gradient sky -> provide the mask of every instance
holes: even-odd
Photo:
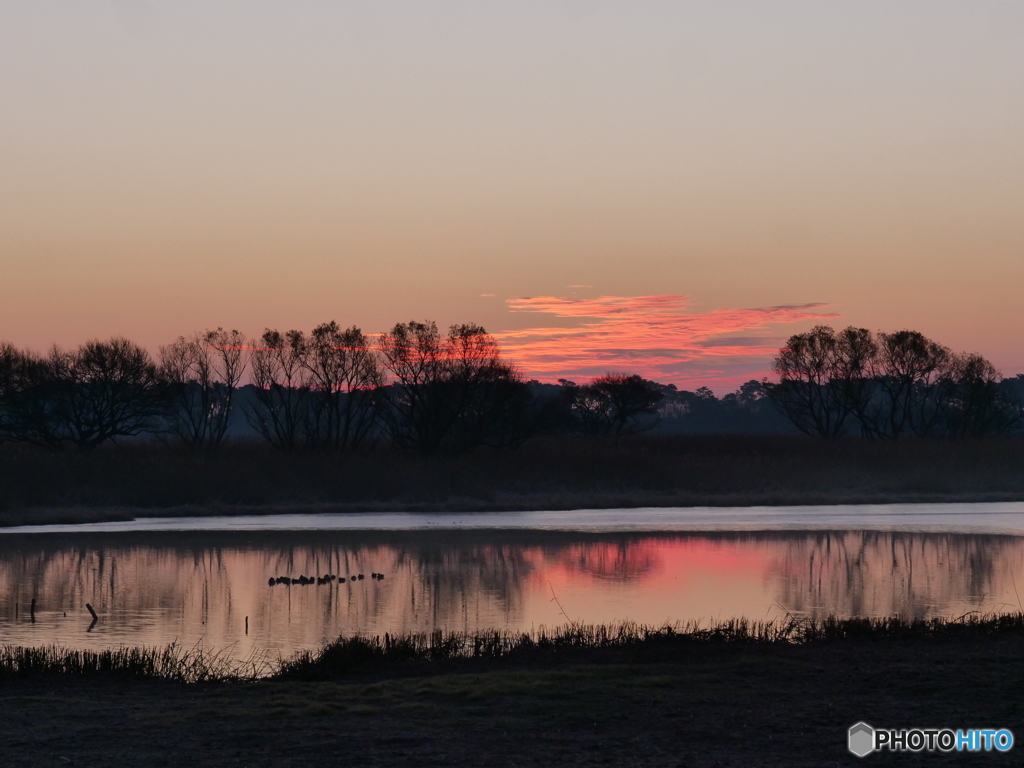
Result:
[[[154,349],[180,334],[218,324],[256,334],[265,327],[306,328],[330,318],[375,333],[399,320],[476,321],[494,331],[529,375],[570,377],[619,368],[640,370],[689,387],[708,382],[721,391],[765,370],[772,347],[818,320],[881,329],[916,328],[955,348],[982,352],[1008,374],[1024,370],[1024,1],[605,2],[590,0],[491,2],[214,2],[0,2],[0,338],[39,348],[123,332]]]

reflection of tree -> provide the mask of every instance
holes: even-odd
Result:
[[[523,586],[533,567],[526,548],[498,545],[485,542],[468,542],[457,546],[447,543],[441,546],[406,545],[395,550],[395,568],[409,577],[409,599],[395,607],[409,626],[425,629],[434,627],[473,628],[482,624],[501,625],[512,624],[521,613]]]
[[[0,561],[0,595],[4,596],[0,609],[4,614],[13,613],[13,604],[36,599],[41,610],[82,611],[87,601],[104,613],[106,622],[141,628],[140,605],[181,612],[184,593],[190,584],[216,582],[211,576],[223,568],[218,550],[183,557],[177,552],[148,547],[91,548],[75,546],[64,549],[44,549],[5,554]],[[218,594],[211,599],[230,602],[230,596]]]
[[[779,603],[792,613],[814,615],[826,614],[879,616],[897,614],[913,617],[926,617],[949,611],[949,606],[962,606],[963,610],[996,610],[1009,607],[998,605],[999,596],[1007,593],[1015,571],[1020,573],[1024,557],[1020,539],[1013,537],[871,532],[833,532],[782,538],[787,544],[772,569]]]
[[[288,541],[269,539],[255,544],[169,540],[154,542],[137,537],[127,541],[82,543],[81,539],[44,540],[0,553],[0,615],[13,614],[13,604],[37,598],[41,610],[81,612],[88,601],[104,615],[104,629],[160,638],[180,635],[230,638],[246,615],[252,627],[271,627],[313,646],[341,631],[428,631],[436,627],[517,626],[523,614],[526,586],[552,567],[587,577],[626,582],[654,572],[658,554],[639,537],[605,538],[542,534],[517,542],[500,535],[457,537],[410,536],[357,540],[317,535]],[[267,587],[270,576],[315,576],[329,573],[347,578],[364,572],[365,581],[317,587]],[[369,580],[372,571],[388,574],[382,583]]]
[[[550,560],[561,564],[567,571],[581,573],[594,578],[613,581],[628,581],[641,578],[655,571],[660,558],[647,541],[626,539],[612,542],[601,541],[573,544],[566,547],[544,549]]]
[[[931,615],[956,611],[1017,608],[1012,589],[1013,574],[1024,574],[1024,540],[1012,537],[882,533],[607,535],[508,531],[432,535],[424,533],[215,535],[170,534],[98,539],[0,538],[0,614],[6,642],[48,642],[91,602],[103,617],[88,642],[162,644],[176,639],[221,648],[238,641],[285,651],[316,647],[342,632],[423,632],[438,628],[520,627],[537,599],[549,600],[545,581],[558,572],[597,592],[635,599],[681,594],[688,575],[729,572],[734,596],[745,589],[762,599],[765,587],[783,608],[797,615]],[[331,573],[346,578],[363,572],[365,580],[316,586],[267,586],[269,576],[313,576]],[[25,610],[36,597],[40,621],[32,633],[13,620],[15,602]],[[246,615],[252,632],[247,641],[242,634]],[[385,581],[370,580],[371,572],[386,573]],[[596,620],[622,618],[611,613]]]
[[[84,545],[60,540],[0,550],[0,618],[13,621],[15,603],[27,604],[36,597],[40,611],[82,612],[87,601],[103,615],[103,631],[120,632],[130,642],[156,644],[184,637],[205,637],[210,644],[233,642],[246,615],[252,627],[272,627],[273,638],[285,647],[314,647],[342,632],[361,631],[422,632],[439,626],[452,628],[515,624],[522,610],[522,584],[533,567],[523,548],[481,542],[402,541],[395,544],[327,541],[311,544],[307,541],[246,546],[157,545],[142,542]],[[362,572],[365,580],[310,587],[268,587],[269,576],[313,576],[331,573],[347,579]],[[380,583],[369,578],[374,571],[388,574]]]

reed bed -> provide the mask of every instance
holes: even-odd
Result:
[[[427,457],[384,449],[347,454],[280,453],[265,445],[236,441],[211,454],[146,442],[102,446],[87,454],[49,452],[23,445],[0,444],[0,525],[127,519],[142,515],[205,515],[292,511],[569,509],[596,507],[752,505],[1014,500],[1024,498],[1024,437],[874,441],[851,438],[825,441],[790,435],[643,435],[614,440],[538,436],[514,452],[479,451],[468,455]]]
[[[414,663],[522,657],[536,659],[557,654],[585,659],[586,652],[637,650],[630,658],[671,657],[671,652],[716,644],[791,645],[854,640],[980,640],[986,637],[1024,635],[1024,612],[1001,614],[967,614],[959,617],[907,620],[899,617],[843,619],[839,618],[809,619],[789,617],[768,621],[740,619],[709,623],[691,622],[652,626],[628,622],[606,625],[572,624],[523,632],[496,630],[477,632],[435,632],[421,634],[341,637],[316,651],[301,652],[288,659],[271,660],[267,655],[238,661],[228,653],[171,645],[164,648],[123,648],[100,651],[81,650],[54,645],[43,647],[0,646],[0,680],[31,675],[118,676],[188,683],[207,682],[247,682],[263,679],[328,679],[357,672]]]
[[[529,633],[496,630],[478,633],[437,631],[427,634],[341,637],[315,652],[304,652],[281,662],[274,677],[303,679],[341,675],[369,667],[397,663],[510,657],[516,655],[619,649],[660,650],[718,643],[722,644],[793,645],[849,639],[888,638],[947,638],[1004,634],[1024,634],[1024,613],[990,615],[969,614],[961,617],[910,621],[897,617],[870,619],[801,619],[790,617],[769,621],[731,620],[706,624],[699,622],[668,624],[658,627],[627,622],[609,625],[591,625],[575,623],[550,629],[540,628]]]
[[[213,651],[197,646],[189,648],[173,643],[162,648],[126,647],[96,651],[71,648],[58,645],[30,647],[8,645],[0,646],[0,679],[23,676],[48,675],[129,677],[187,683],[210,682],[240,682],[258,679],[274,673],[277,667],[263,658],[253,657],[240,661],[231,657],[229,650]]]

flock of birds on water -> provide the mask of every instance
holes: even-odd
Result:
[[[322,576],[309,577],[301,575],[297,578],[293,578],[286,576],[270,577],[267,584],[272,587],[278,584],[287,585],[321,585],[330,584],[335,582],[340,583],[362,581],[365,575],[361,573],[356,575],[350,575],[346,578],[331,574]],[[370,578],[374,580],[382,580],[386,577],[381,573],[371,573]]]

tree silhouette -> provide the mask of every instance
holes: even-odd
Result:
[[[842,433],[850,411],[849,403],[840,382],[839,372],[844,369],[839,360],[842,353],[840,342],[831,326],[818,325],[808,332],[791,336],[773,361],[773,370],[781,379],[769,388],[769,392],[773,399],[799,430],[805,433],[831,437]]]
[[[267,329],[251,351],[250,366],[255,402],[245,410],[249,425],[273,445],[281,450],[292,451],[300,447],[303,434],[303,427],[308,417],[309,393],[308,369],[304,363],[306,352],[306,341],[302,331],[292,330],[282,334],[276,330]]]
[[[160,347],[160,359],[159,372],[166,386],[167,415],[170,431],[192,447],[218,447],[224,440],[228,430],[235,392],[247,365],[248,352],[244,335],[236,330],[228,331],[219,328],[189,337],[181,337],[170,345]]]
[[[918,435],[931,434],[939,429],[945,412],[944,396],[947,392],[943,382],[950,379],[952,372],[949,368],[952,361],[952,354],[949,349],[929,339],[917,331],[904,330],[891,333],[879,333],[878,356],[876,379],[883,395],[880,422],[889,436],[896,437],[909,432]]]
[[[1,343],[0,348],[0,441],[12,441],[27,442],[55,450],[59,449],[64,441],[56,408],[57,402],[56,383],[51,375],[48,360],[30,352],[20,350],[8,343]]]
[[[47,361],[47,370],[55,400],[51,412],[61,441],[72,443],[78,450],[87,451],[107,441],[123,437],[132,437],[154,430],[160,402],[159,381],[156,367],[146,350],[123,337],[114,337],[107,341],[90,340],[73,352],[63,352],[55,347]]]
[[[567,382],[562,391],[578,421],[580,432],[591,435],[621,435],[643,431],[654,426],[658,404],[663,398],[662,392],[655,386],[638,375],[605,374],[582,386]]]
[[[949,365],[950,375],[948,394],[950,404],[947,415],[948,433],[955,435],[967,435],[1004,434],[1020,424],[1024,418],[1021,399],[1010,387],[1003,386],[1002,377],[992,364],[979,354],[954,354]]]
[[[379,347],[384,366],[393,376],[385,422],[388,433],[394,443],[428,453],[444,450],[460,451],[484,444],[505,444],[518,438],[518,431],[511,420],[517,416],[513,403],[524,407],[529,394],[515,369],[501,360],[496,342],[482,327],[474,324],[452,325],[446,337],[441,335],[433,321],[399,323],[381,337]]]
[[[864,329],[848,328],[838,334],[828,326],[817,326],[808,333],[793,335],[774,359],[774,369],[781,379],[775,384],[767,384],[770,397],[800,431],[811,434],[838,436],[855,424],[864,436],[897,438],[903,435],[972,435],[1004,433],[1022,422],[1021,401],[1012,388],[1001,386],[1001,377],[992,364],[977,354],[956,354],[917,331],[905,330],[875,335]]]
[[[334,321],[315,327],[305,344],[301,362],[307,374],[310,404],[306,426],[307,441],[310,446],[338,450],[358,448],[373,430],[380,416],[382,397],[379,390],[384,383],[384,376],[377,356],[366,336],[355,326],[343,330]]]

